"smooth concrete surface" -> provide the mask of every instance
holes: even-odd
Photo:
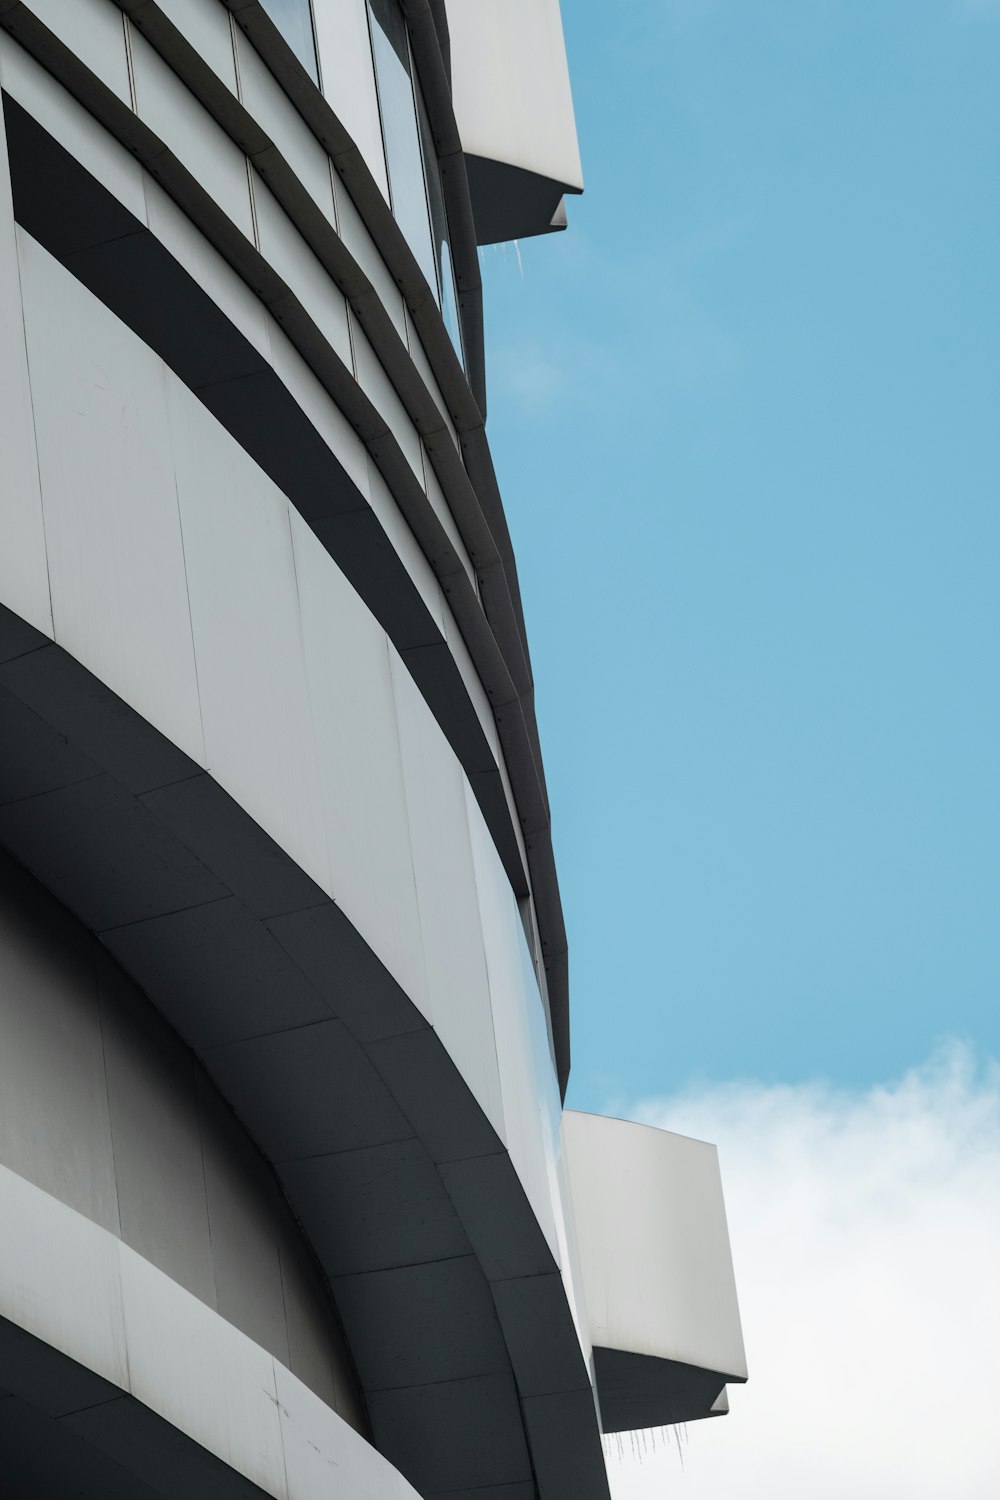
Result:
[[[648,1126],[567,1110],[563,1116],[563,1135],[585,1303],[606,1430],[654,1425],[647,1417],[660,1411],[659,1421],[690,1420],[709,1413],[725,1382],[746,1380],[747,1372],[717,1154],[712,1145]]]
[[[563,193],[582,191],[583,183],[559,5],[559,0],[447,0],[455,113],[464,151],[472,164],[483,163],[481,184],[469,170],[479,243],[523,237],[547,231]]]
[[[471,582],[456,576],[456,548],[389,428],[301,304],[173,151],[124,103],[114,98],[23,2],[0,11],[0,24],[65,83],[166,189],[265,305],[275,380],[204,383],[209,373],[196,359],[192,373],[204,401],[239,433],[241,442],[270,465],[306,514],[316,517],[312,468],[329,464],[315,444],[340,405],[393,490],[394,498],[437,575],[494,709],[506,766],[473,765],[483,752],[475,715],[466,714],[446,650],[427,651],[413,640],[414,619],[395,618],[400,588],[381,575],[378,538],[363,511],[324,520],[325,542],[348,572],[392,634],[464,763],[518,894],[523,895],[525,858],[536,893],[561,1088],[565,1089],[569,1063],[568,1001],[565,934],[558,895],[517,585],[509,539],[478,407],[413,257],[353,143],[256,0],[223,0],[240,32],[245,34],[321,144],[350,196],[361,206],[364,222],[400,289],[462,435],[460,460],[432,396],[372,287],[278,147],[154,0],[114,0],[126,16],[125,38],[136,28],[233,145],[246,152],[349,302],[424,439],[426,454],[477,562]],[[74,273],[177,365],[190,362],[191,311],[178,308],[176,279],[139,230],[92,226],[85,256],[66,243],[65,225],[96,211],[81,201],[79,182],[67,193],[62,168],[51,159],[26,166],[33,232],[61,257],[72,253]],[[457,143],[433,19],[409,20],[438,131]],[[465,222],[468,199],[465,174],[448,169],[449,211]],[[307,410],[316,427],[278,436]],[[504,809],[511,787],[518,805],[513,825]],[[313,391],[325,391],[325,407],[317,423]],[[193,319],[205,335],[205,301]],[[467,266],[458,284],[471,288]],[[477,344],[466,327],[466,347]]]
[[[189,1043],[268,1160],[333,1287],[361,1380],[375,1442],[425,1494],[517,1483],[528,1465],[545,1500],[607,1499],[587,1358],[559,1261],[568,1234],[562,1201],[543,1199],[559,1174],[544,1162],[551,1133],[532,1141],[531,1123],[539,1127],[536,1069],[552,1063],[543,1012],[503,869],[480,820],[473,862],[480,915],[491,934],[484,951],[500,1090],[492,1104],[476,1047],[489,1044],[462,1013],[463,987],[434,986],[430,1024],[331,900],[223,790],[69,656],[9,613],[0,610],[0,712],[7,730],[0,770],[0,839],[89,926],[112,919],[97,935]],[[190,1138],[172,1108],[153,1115],[177,1193],[191,1203]],[[238,1319],[273,1282],[273,1260],[250,1245],[240,1255],[228,1315]],[[258,1221],[261,1205],[253,1191],[234,1205],[222,1193],[220,1243],[234,1245],[240,1220]],[[382,1270],[420,1304],[389,1325],[383,1316]],[[177,1275],[201,1276],[196,1251],[164,1230],[159,1237]],[[213,1151],[204,1154],[207,1191],[221,1179]],[[486,1107],[500,1107],[500,1133],[472,1092],[486,1088]],[[416,867],[439,877],[436,849],[426,867],[416,837]],[[496,1015],[526,1005],[536,1008],[520,1023]],[[438,1315],[443,1287],[457,1299],[448,1316]],[[568,1445],[582,1467],[566,1470],[559,1457]],[[477,806],[465,790],[468,838]],[[286,1303],[286,1331],[291,1351],[297,1333]],[[497,896],[508,903],[509,915],[490,911]],[[258,1305],[254,1332],[271,1326]]]
[[[221,326],[215,351],[203,302],[190,310],[198,322],[196,348],[188,349],[181,335],[183,286],[175,283],[179,268],[171,261],[146,253],[140,233],[125,234],[129,223],[106,226],[113,240],[103,272],[93,254],[72,256],[74,268],[156,345],[310,517],[322,519],[325,544],[347,565],[353,582],[388,623],[398,648],[413,651],[408,664],[445,718],[450,736],[475,774],[483,803],[494,808],[494,836],[505,839],[509,866],[524,862],[508,813],[503,814],[505,773],[499,766],[495,727],[481,680],[463,669],[467,652],[423,553],[356,437],[284,335],[211,249],[192,230],[159,186],[139,175],[138,202],[161,244],[168,247],[188,274],[207,286],[213,299],[253,347],[242,352]],[[446,638],[463,651],[462,664],[450,664],[442,655],[440,671],[423,647],[444,636],[419,624],[420,607],[406,603],[406,589],[414,590],[446,622]],[[149,275],[171,313],[169,325],[138,312],[136,274]],[[398,582],[390,576],[391,549],[361,531],[367,489],[371,506],[396,547]],[[267,387],[248,378],[255,369],[252,348],[263,357],[255,368],[276,371]],[[37,163],[30,169],[35,182],[53,176],[52,164]],[[411,427],[411,463],[422,470],[420,445]],[[338,295],[335,290],[323,316],[329,321],[335,312]],[[265,425],[256,407],[270,401],[269,420]],[[43,232],[33,208],[29,215],[34,231]],[[286,390],[294,393],[298,408],[289,407]],[[20,90],[23,70],[14,70],[14,82]],[[443,502],[435,502],[442,517],[448,512]],[[104,216],[115,218],[112,199]],[[50,245],[63,254],[63,246],[49,238]],[[310,254],[299,243],[299,260]],[[470,703],[462,708],[463,684]],[[325,515],[337,509],[337,524]],[[278,429],[269,442],[268,425]],[[235,384],[219,379],[232,373]]]
[[[4,466],[2,513],[4,544],[0,549],[0,595],[20,617],[51,636],[52,629],[38,473],[17,261],[16,230],[9,195],[10,170],[5,131],[0,130],[0,402],[5,415]]]
[[[329,1296],[271,1169],[189,1050],[91,934],[4,851],[0,853],[0,1163],[116,1237],[287,1366],[348,1420],[365,1427],[358,1385]],[[289,1308],[302,1309],[313,1337],[307,1342],[289,1319]],[[14,1234],[19,1254],[46,1255],[43,1245]],[[0,702],[0,720],[5,738],[14,732],[6,692]]]
[[[389,1462],[279,1360],[116,1236],[0,1164],[0,1451],[4,1459],[4,1487],[19,1495],[75,1494],[85,1500],[142,1500],[155,1495],[167,1500],[247,1500],[264,1494],[278,1500],[324,1500],[335,1477],[339,1493],[364,1500],[417,1500],[417,1494]]]
[[[161,361],[27,236],[22,235],[23,280],[56,640],[192,759],[203,766],[342,908],[410,998],[462,1057],[469,1016],[462,951],[434,915],[442,862],[456,875],[469,863],[469,818],[482,822],[478,806],[467,807],[461,768],[420,695],[413,692],[383,632],[285,497]],[[506,877],[491,849],[489,905],[506,908],[504,946],[513,954],[500,990],[516,985],[518,1011],[543,1007],[521,989],[517,911]],[[452,788],[416,863],[411,823],[435,759]],[[101,931],[152,916],[140,903],[104,898],[94,889],[89,913]],[[408,810],[399,726],[403,693],[413,765]],[[143,941],[168,943],[187,913],[141,928]],[[469,1077],[482,1107],[499,1123],[495,1085]],[[509,1053],[508,1079],[534,1076],[522,1050]],[[525,1172],[533,1146],[511,1145]],[[202,881],[191,894],[212,900],[216,888]],[[434,966],[436,1001],[428,999],[427,965]],[[477,921],[469,936],[486,964]],[[549,1190],[540,1186],[532,1196],[541,1206]]]

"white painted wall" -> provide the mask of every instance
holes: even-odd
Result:
[[[521,168],[581,190],[583,182],[560,11],[559,0],[447,0],[455,112],[465,152]]]
[[[585,1300],[592,1341],[598,1346],[673,1360],[745,1379],[746,1365],[716,1148],[712,1145],[651,1127],[568,1110],[563,1116],[563,1133]]]

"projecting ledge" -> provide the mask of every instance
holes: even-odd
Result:
[[[477,239],[480,245],[543,234],[566,227],[564,195],[582,192],[583,182],[558,0],[447,0],[452,68],[454,110],[465,157]]]
[[[568,1111],[564,1115],[564,1137],[583,1286],[604,1430],[610,1432],[685,1422],[726,1412],[725,1384],[745,1381],[747,1374],[717,1156],[714,1146],[675,1134],[614,1119]]]

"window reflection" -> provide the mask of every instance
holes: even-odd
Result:
[[[405,22],[397,0],[369,0],[372,40],[392,209],[393,213],[429,283],[436,288],[437,281],[430,229],[420,142],[418,134],[408,40]]]
[[[398,0],[369,0],[372,40],[392,210],[437,299],[453,343],[462,359],[461,331],[440,170],[426,110],[414,75],[405,21]]]
[[[414,72],[405,20],[399,0],[368,0],[372,48],[392,211],[436,297],[453,343],[464,365],[461,326],[440,168],[427,114]],[[315,82],[320,82],[311,0],[262,0],[263,7]]]
[[[317,56],[311,6],[311,0],[261,0],[263,7],[279,31],[305,67],[314,82],[319,83]]]
[[[440,168],[426,108],[418,85],[416,90],[426,173],[427,190],[439,301],[444,321],[460,359],[464,362],[461,329],[454,273],[450,248],[447,217]]]

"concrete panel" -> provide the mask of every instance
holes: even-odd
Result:
[[[207,4],[202,0],[157,0],[160,10],[166,15],[228,87],[236,93],[236,68],[229,14],[223,5],[218,3]]]
[[[524,1191],[512,1162],[505,1151],[490,1156],[440,1164],[439,1171],[488,1278],[493,1282],[512,1278],[541,1277],[553,1271],[555,1260],[544,1234],[526,1204]]]
[[[324,1500],[333,1493],[355,1500],[402,1500],[401,1476],[298,1378],[276,1365],[275,1376],[286,1470],[289,1500]]]
[[[366,449],[354,429],[277,322],[269,316],[270,357],[274,370],[298,408],[312,425],[318,437],[343,469],[351,485],[350,493],[345,487],[328,498],[323,509],[315,507],[308,511],[296,497],[299,510],[310,516],[335,514],[362,506],[367,492]],[[330,481],[327,477],[323,482],[329,487]]]
[[[317,990],[332,1013],[342,1021],[353,1036],[363,1043],[426,1028],[426,1024],[397,982],[377,960],[360,935],[334,903],[327,901],[323,905],[270,920],[266,925]]]
[[[357,320],[352,313],[351,318],[358,382],[392,432],[421,487],[425,484],[420,437],[401,400]]]
[[[26,620],[51,636],[52,630],[41,501],[25,343],[18,262],[5,131],[0,122],[0,408],[5,414],[5,438],[0,476],[0,524],[6,544],[0,552],[0,600]]]
[[[215,1307],[216,1296],[193,1057],[123,972],[105,954],[99,966],[101,1005],[115,1169],[123,1241],[208,1305]]]
[[[205,1058],[224,1095],[243,1099],[242,1114],[251,1133],[274,1163],[401,1140],[412,1132],[361,1049],[339,1021],[329,1020],[208,1050]],[[294,1096],[298,1108],[289,1111],[287,1100]]]
[[[557,1260],[560,1252],[555,1220],[553,1175],[561,1108],[551,1060],[542,1052],[545,1021],[541,999],[533,980],[528,987],[521,951],[523,932],[510,884],[471,792],[467,792],[467,809],[486,952],[501,1089],[506,1144],[535,1215]]]
[[[274,1174],[204,1073],[198,1069],[198,1102],[216,1298],[217,1311],[285,1365],[290,1361],[279,1252],[279,1228],[286,1206],[281,1202]]]
[[[5,1318],[0,1318],[0,1378],[4,1388],[0,1400],[9,1398],[12,1394],[48,1416],[59,1416],[120,1396],[120,1389]]]
[[[192,389],[214,388],[216,383],[266,370],[261,356],[231,324],[225,321],[213,302],[151,233],[139,227],[65,259],[68,268]],[[49,248],[57,248],[50,215],[48,222],[43,218],[36,237]],[[67,176],[75,169],[63,162]],[[37,225],[29,211],[28,225]],[[109,206],[118,201],[104,195]],[[19,213],[22,190],[18,185]]]
[[[246,340],[265,358],[271,357],[267,314],[262,302],[191,222],[183,211],[156,181],[147,174],[143,174],[144,197],[149,227],[157,239],[193,278]]]
[[[473,1255],[336,1279],[333,1288],[346,1328],[364,1327],[364,1339],[355,1342],[360,1378],[367,1392],[416,1386],[436,1381],[461,1379],[502,1370],[508,1365],[504,1341],[493,1310],[489,1287]]]
[[[0,1315],[82,1364],[117,1387],[128,1388],[129,1374],[119,1266],[119,1243],[112,1234],[5,1167],[0,1167]]]
[[[422,598],[440,633],[444,633],[446,608],[441,587],[427,558],[402,514],[388,486],[370,457],[368,463],[368,492],[371,509],[419,591]]]
[[[128,1344],[129,1378],[133,1396],[278,1500],[287,1499],[272,1357],[194,1297],[177,1289],[157,1270],[124,1245],[120,1249],[122,1298]]]
[[[370,1149],[287,1163],[279,1173],[330,1276],[467,1255],[470,1245],[432,1163],[418,1140],[410,1139]],[[346,1215],[340,1205],[350,1202],[352,1212]]]
[[[564,1116],[564,1136],[587,1311],[593,1343],[609,1349],[670,1360],[742,1379],[747,1375],[716,1149],[709,1144],[641,1125],[569,1111]]]
[[[181,383],[170,379],[169,405],[208,769],[245,810],[322,886],[328,889],[328,865],[321,824],[319,784],[300,643],[295,574],[286,499]]]
[[[5,91],[61,142],[67,151],[102,183],[140,221],[145,221],[143,171],[139,164],[113,136],[38,62],[4,35],[0,39],[0,80]],[[79,221],[74,228],[78,230],[80,217],[69,204],[60,204],[61,210]],[[102,3],[102,9],[111,12],[111,6]]]
[[[347,510],[312,522],[315,534],[368,606],[384,631],[401,652],[417,647],[433,650],[435,641],[440,642],[440,628],[419,592],[412,587],[406,564],[380,525],[376,508]]]
[[[0,840],[30,869],[38,872],[55,895],[97,931],[220,898],[228,894],[218,880],[111,778],[103,775],[0,808]],[[100,847],[105,858],[95,864],[89,851]]]
[[[256,213],[261,252],[276,272],[286,283],[348,368],[352,368],[352,353],[346,301],[320,261],[316,258],[261,178],[255,172],[254,179]]]
[[[321,814],[326,836],[331,882],[327,889],[417,1007],[426,1015],[427,991],[414,872],[386,636],[301,518],[291,517],[301,623],[301,637],[309,688],[312,735],[323,748]]]
[[[131,49],[137,113],[191,173],[248,239],[253,240],[253,223],[246,157],[136,28],[131,29]]]
[[[129,971],[141,976],[145,990],[190,1044],[200,1051],[248,1037],[261,1036],[290,1027],[300,1027],[327,1017],[327,1007],[274,938],[235,898],[230,897],[102,932],[102,939]]]
[[[466,810],[463,772],[454,754],[405,667],[392,650],[390,665],[408,810],[432,1024],[497,1133],[503,1138],[503,1114],[484,944]]]
[[[97,945],[61,907],[4,854],[0,861],[0,1162],[104,1227],[117,1233],[119,1221],[96,975]]]
[[[592,1370],[593,1346],[588,1324],[583,1289],[583,1281],[569,1181],[567,1157],[560,1124],[559,1138],[560,1144],[556,1164],[556,1194],[563,1211],[557,1218],[557,1233],[559,1237],[561,1271],[567,1299],[576,1329],[578,1341],[585,1360]]]
[[[200,760],[203,750],[169,428],[166,419],[164,368],[159,360],[41,247],[20,231],[18,235],[56,640],[183,750]]]
[[[194,776],[198,765],[131,709],[107,686],[59,648],[54,646],[0,666],[0,682],[49,727],[50,738],[63,746],[64,755],[70,755],[70,742],[83,770],[93,775],[100,767],[134,793]]]
[[[314,7],[316,37],[323,90],[332,108],[355,143],[387,200],[388,187],[365,0],[321,0]]]
[[[342,183],[336,182],[336,190],[339,230],[344,243],[374,288],[382,305],[392,320],[401,338],[406,340],[405,308],[401,292],[378,249],[347,189]]]
[[[51,726],[28,708],[12,693],[0,688],[0,805],[12,802],[81,781],[98,774],[98,767],[54,731]]]
[[[514,1484],[448,1491],[447,1500],[537,1500],[538,1491],[533,1481],[525,1481]]]
[[[489,745],[494,761],[498,765],[502,765],[502,756],[496,722],[486,693],[461,632],[450,609],[446,603],[445,610],[444,631],[449,650],[455,661],[473,706],[478,723]],[[508,794],[510,806],[515,806],[508,782]]]
[[[472,6],[465,0],[447,0],[455,112],[464,150],[469,154],[505,163],[578,189],[582,187],[582,176],[558,0],[479,0]]]
[[[74,54],[126,103],[130,102],[130,93],[123,18],[120,12],[104,0],[73,0],[73,4],[67,5],[64,0],[31,0],[31,11],[59,37]]]
[[[510,1376],[492,1375],[413,1388],[373,1393],[369,1403],[376,1442],[420,1491],[428,1491],[432,1482],[445,1492],[488,1485],[523,1482],[531,1479],[531,1467],[523,1432],[516,1391]]]
[[[162,1500],[261,1500],[262,1490],[160,1415],[129,1396],[75,1413],[64,1419],[63,1426],[84,1439],[89,1451],[106,1454],[138,1487],[138,1496],[144,1495],[146,1485]],[[104,1500],[99,1491],[92,1500]]]
[[[370,1438],[371,1429],[367,1411],[358,1381],[354,1373],[354,1362],[348,1352],[345,1337],[341,1335],[342,1360],[335,1369],[336,1410],[353,1429],[366,1438]],[[400,1476],[399,1481],[401,1489],[408,1495],[413,1494],[415,1500],[419,1500]]]
[[[0,1450],[3,1456],[3,1481],[5,1493],[20,1500],[44,1500],[56,1496],[72,1496],[74,1500],[162,1500],[162,1496],[121,1469],[111,1458],[99,1453],[62,1422],[55,1421],[25,1402],[16,1398],[0,1402]]]
[[[581,1390],[526,1397],[523,1401],[524,1415],[530,1439],[535,1472],[540,1489],[554,1500],[607,1500],[608,1485],[599,1432],[595,1418],[594,1393],[589,1387]]]
[[[241,97],[245,107],[271,138],[292,170],[306,188],[325,217],[333,224],[336,220],[330,162],[327,154],[259,55],[248,37],[237,31],[237,43],[240,71]]]
[[[436,1164],[459,1159],[485,1156],[502,1148],[502,1142],[454,1062],[450,1058],[438,1033],[429,1028],[365,1045],[367,1053]]]
[[[165,785],[143,797],[143,804],[204,863],[209,866],[251,912],[262,918],[293,912],[298,913],[325,900],[322,890],[282,852],[280,848],[209,775],[202,773]],[[6,680],[0,668],[0,681]]]
[[[522,1277],[494,1283],[493,1293],[506,1344],[516,1368],[519,1391],[523,1397],[564,1392],[575,1389],[584,1391],[593,1402],[588,1370],[577,1345],[573,1323],[558,1271],[546,1275]]]
[[[50,644],[48,637],[42,634],[18,615],[0,604],[0,663],[7,664],[19,657],[44,648]]]
[[[308,1249],[297,1225],[286,1209],[285,1222],[279,1226],[279,1260],[288,1347],[287,1367],[326,1404],[339,1411],[356,1425],[346,1390],[342,1401],[338,1391],[336,1364],[348,1371],[352,1366],[340,1330],[334,1326],[334,1315],[329,1290],[322,1280],[314,1253]]]

